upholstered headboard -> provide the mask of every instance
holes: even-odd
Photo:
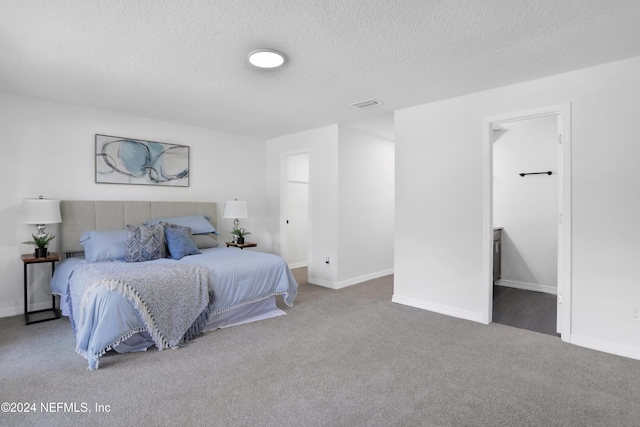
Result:
[[[137,225],[151,219],[189,215],[204,215],[210,218],[212,225],[217,228],[217,208],[216,203],[197,202],[161,202],[139,201],[67,201],[63,200],[60,205],[61,209],[62,222],[60,231],[61,237],[61,253],[83,252],[83,248],[80,244],[80,237],[84,231],[101,230],[124,230],[127,224]]]

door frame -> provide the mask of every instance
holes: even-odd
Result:
[[[485,283],[482,294],[483,302],[482,321],[487,324],[492,323],[493,295],[493,153],[493,126],[502,123],[524,120],[544,116],[553,115],[557,116],[559,141],[558,160],[558,260],[557,306],[558,308],[557,329],[563,341],[571,342],[571,293],[572,289],[571,246],[571,219],[571,103],[566,103],[526,111],[514,112],[483,119],[483,183],[483,275]]]
[[[309,228],[307,247],[307,260],[310,256],[311,238],[311,193],[312,189],[311,178],[311,150],[307,148],[281,153],[280,189],[280,255],[287,262],[289,256],[288,229],[286,222],[288,218],[288,183],[289,157],[294,155],[307,154],[309,163],[308,202],[308,230]]]

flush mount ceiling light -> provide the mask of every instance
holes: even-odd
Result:
[[[248,58],[250,63],[255,66],[261,68],[276,68],[284,64],[285,60],[285,55],[275,50],[269,49],[259,49],[253,51],[249,53]]]

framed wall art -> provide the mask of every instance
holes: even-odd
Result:
[[[189,148],[188,146],[95,134],[95,157],[96,183],[149,185],[189,187]]]

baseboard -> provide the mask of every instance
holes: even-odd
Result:
[[[9,317],[19,315],[24,315],[24,306],[19,306],[15,307],[9,307],[0,309],[0,318]],[[44,302],[32,304],[29,305],[29,311],[35,311],[49,309],[53,306],[50,298],[47,302]]]
[[[353,285],[367,281],[394,274],[394,269],[393,268],[381,271],[361,276],[347,280],[336,283],[336,289],[341,289]]]
[[[614,343],[589,337],[574,334],[573,333],[568,341],[572,344],[591,349],[624,357],[640,360],[640,348],[621,344]]]
[[[557,295],[557,288],[554,286],[536,284],[524,282],[515,281],[499,279],[494,283],[498,286],[508,287],[539,292],[547,293]]]
[[[304,261],[306,262],[300,262],[296,263],[288,264],[289,269],[293,269],[297,268],[308,267],[308,262]]]
[[[482,317],[482,313],[478,313],[460,309],[456,307],[447,306],[428,302],[394,294],[392,298],[392,302],[441,314],[485,324],[483,323]]]
[[[328,281],[323,279],[313,278],[315,277],[309,277],[308,279],[308,283],[311,284],[320,286],[332,289],[336,289],[335,284],[335,282]]]
[[[309,276],[308,283],[325,287],[332,289],[340,289],[360,283],[386,276],[394,274],[394,268],[385,270],[361,276],[347,280],[339,282],[333,282],[325,280],[312,277]]]

